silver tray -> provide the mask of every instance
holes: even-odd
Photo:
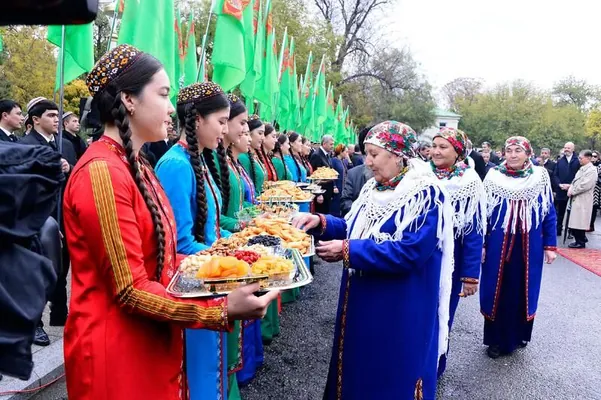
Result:
[[[328,178],[317,178],[307,177],[307,180],[313,181],[317,183],[320,182],[326,182],[333,181],[338,179],[338,177]]]
[[[292,281],[266,281],[265,276],[238,278],[238,280],[246,282],[261,281],[261,287],[260,292],[266,292],[272,290],[286,290],[304,286],[309,284],[313,281],[313,277],[304,262],[303,257],[298,250],[292,249],[286,249],[286,257],[292,260],[296,270]],[[166,289],[167,293],[175,297],[182,298],[197,298],[223,296],[229,294],[232,290],[216,291],[211,291],[209,285],[205,284],[202,280],[184,277],[179,270],[172,279]],[[185,287],[186,283],[190,286]]]
[[[289,196],[284,196],[280,197],[271,197],[267,200],[265,201],[259,200],[258,203],[289,203],[310,203],[314,200],[315,196],[311,196],[311,198],[310,199],[302,200],[294,200]]]

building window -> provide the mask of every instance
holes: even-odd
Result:
[[[439,127],[442,128],[447,126],[447,123],[445,122],[439,122]]]

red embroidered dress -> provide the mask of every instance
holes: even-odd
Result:
[[[113,400],[161,399],[167,400],[187,398],[187,388],[183,366],[183,327],[228,330],[226,302],[222,299],[203,301],[190,301],[174,298],[167,294],[165,287],[175,272],[178,264],[176,249],[176,229],[170,205],[152,170],[145,164],[141,165],[141,175],[159,211],[165,231],[165,260],[160,283],[155,280],[157,247],[151,215],[133,179],[122,147],[106,136],[90,146],[74,170],[66,188],[64,204],[66,234],[72,263],[72,291],[69,316],[65,329],[64,348],[68,395],[74,399]]]

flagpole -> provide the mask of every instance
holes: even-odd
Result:
[[[116,21],[118,17],[119,9],[119,0],[115,0],[115,5],[112,22],[111,30],[107,46],[106,52],[110,51],[114,32],[116,25]]]
[[[65,56],[66,29],[65,25],[62,25],[61,39],[61,43],[60,56],[58,61],[59,63],[60,84],[59,105],[59,113],[58,136],[58,151],[62,156],[63,145],[62,141],[63,135],[63,127],[62,118],[64,111],[64,78]],[[57,220],[59,226],[62,226],[61,222],[62,220],[62,206],[61,208],[62,200],[62,191],[59,191],[58,195]]]
[[[201,55],[199,64],[198,68],[197,77],[196,81],[199,82],[200,80],[200,74],[204,65],[205,62],[206,42],[209,30],[210,22],[213,14],[214,0],[211,1],[209,16],[208,14],[208,17],[206,27],[201,46]]]
[[[287,25],[283,36],[282,45],[280,52],[279,60],[278,73],[278,82],[280,82],[282,74],[283,57],[287,39]]]

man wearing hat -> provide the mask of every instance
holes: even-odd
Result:
[[[83,139],[78,135],[80,128],[80,124],[78,116],[72,112],[65,112],[62,117],[63,129],[63,138],[71,143],[75,151],[77,161],[79,160],[87,148],[87,145]]]
[[[28,116],[32,119],[33,128],[29,134],[20,139],[20,143],[24,144],[48,146],[58,152],[59,150],[57,132],[58,132],[59,116],[58,106],[53,102],[41,96],[30,101],[27,106]],[[64,326],[67,316],[67,302],[66,279],[70,262],[66,242],[63,237],[61,269],[54,292],[48,299],[51,303],[50,326]],[[61,157],[62,170],[67,175],[76,163],[77,157],[71,142],[63,138],[62,142]],[[50,341],[46,333],[43,329],[43,324],[40,320],[40,324],[37,328],[34,343],[41,345],[49,345]],[[58,204],[52,215],[58,222],[63,232],[63,221],[58,219],[58,211],[62,204]]]

